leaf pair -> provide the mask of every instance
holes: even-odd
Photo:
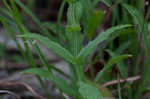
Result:
[[[112,27],[112,28],[107,30],[106,32],[102,32],[97,38],[89,43],[86,47],[81,50],[81,51],[78,55],[77,59],[72,54],[66,49],[59,44],[51,40],[46,37],[44,37],[40,35],[31,33],[23,35],[20,35],[20,37],[25,37],[38,40],[39,41],[43,44],[53,52],[62,58],[69,63],[75,64],[79,63],[77,61],[78,58],[78,60],[82,62],[85,58],[88,55],[92,52],[97,45],[107,39],[111,34],[112,33],[118,30],[131,26],[132,25],[119,25],[121,26]],[[44,77],[49,77],[45,79],[53,81],[56,85],[57,83],[58,88],[62,88],[61,91],[63,88],[61,87],[63,87],[65,82],[64,81],[62,82],[58,82],[60,83],[56,82],[60,80],[60,78],[58,78],[54,76],[53,76],[49,73],[45,71],[45,73],[40,69],[36,69],[32,70],[32,68],[30,71],[30,69],[25,72],[27,73],[31,73]],[[63,91],[69,95],[72,95],[72,93],[68,93],[67,89]],[[101,72],[98,77],[97,77],[95,81],[97,81],[101,75]],[[109,65],[110,65],[115,61],[116,63],[116,60],[112,60]],[[69,85],[65,84],[65,87],[66,85],[69,89]],[[106,71],[108,67],[106,65]],[[123,58],[125,57],[124,55]],[[118,63],[118,58],[117,61]],[[121,58],[122,60],[122,57]],[[119,59],[120,61],[120,58]]]
[[[53,52],[64,59],[65,60],[70,63],[76,64],[76,63],[75,59],[76,60],[70,52],[59,44],[53,41],[52,41],[46,37],[41,36],[41,35],[30,33],[29,34],[21,35],[19,36],[21,37],[25,37],[34,39],[38,40],[47,47],[53,51],[51,52]],[[100,34],[99,34],[97,38],[89,43],[86,47],[82,49],[78,55],[77,59],[79,59],[84,60],[86,56],[90,54],[96,47],[97,45],[107,39],[111,34],[112,33],[118,30],[119,30],[132,26],[130,25],[122,25],[114,27],[113,27],[109,29],[105,32],[103,32]]]
[[[83,60],[87,57],[86,56],[90,54],[91,52],[92,54],[92,52],[97,46],[99,44],[106,40],[107,40],[107,39],[113,32],[124,29],[125,28],[132,26],[130,25],[118,25],[120,26],[116,26],[109,29],[104,32],[100,33],[93,41],[89,42],[87,46],[81,50],[79,54],[78,55],[78,59]]]
[[[39,41],[53,52],[62,58],[67,62],[75,65],[75,67],[77,63],[78,64],[77,60],[81,62],[85,61],[84,60],[97,46],[99,44],[106,40],[113,32],[124,29],[125,28],[132,26],[130,25],[122,25],[114,27],[113,27],[109,29],[104,32],[100,33],[96,39],[92,41],[84,48],[78,53],[77,52],[77,57],[75,57],[76,55],[76,53],[74,54],[63,47],[62,48],[61,44],[57,43],[50,39],[46,37],[44,37],[38,34],[29,33],[24,35],[20,35],[20,37],[23,37],[37,40]],[[50,73],[48,71],[41,69],[39,69],[35,68],[37,69],[30,69],[24,72],[27,73],[32,73],[36,75],[38,75],[45,78],[46,79],[51,81],[55,83],[58,87],[61,90],[65,93],[71,96],[75,96],[76,97],[78,93],[68,85],[65,81],[58,77],[54,76]],[[96,90],[94,88],[82,83],[80,83],[80,86],[82,86],[90,88],[92,90]],[[34,18],[36,23],[40,24],[40,22]],[[96,95],[98,95],[95,99],[100,96],[97,92]],[[80,90],[79,92],[85,88],[81,88],[78,90]],[[43,31],[45,31],[45,30],[42,25]],[[90,99],[89,97],[85,97],[89,99]],[[27,11],[26,11],[26,12],[30,13]],[[111,64],[110,62],[109,66]],[[31,13],[30,15],[32,16]],[[116,62],[115,59],[114,61]],[[82,93],[85,94],[87,93]],[[17,1],[19,0],[15,0]],[[25,10],[27,10],[26,8]],[[94,99],[93,97],[92,99]],[[76,42],[75,43],[76,45]],[[98,78],[99,80],[99,77]]]
[[[52,41],[46,37],[41,36],[41,35],[30,33],[28,34],[19,36],[22,37],[32,38],[35,39],[39,41],[43,44],[48,48],[51,49],[52,53],[53,52],[64,59],[65,60],[70,63],[75,64],[75,60],[71,53],[69,52],[63,47],[57,43],[53,41]]]

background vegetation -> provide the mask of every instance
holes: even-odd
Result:
[[[14,41],[17,47],[20,52],[22,57],[23,57],[22,61],[25,60],[30,67],[30,69],[25,70],[21,73],[30,73],[34,74],[39,81],[45,92],[47,98],[51,99],[50,93],[48,92],[47,85],[43,82],[43,78],[52,82],[55,84],[62,98],[62,99],[66,99],[66,95],[71,98],[76,99],[101,99],[105,98],[116,99],[148,99],[149,94],[150,90],[149,80],[150,68],[150,49],[149,32],[148,30],[150,10],[149,1],[143,0],[96,0],[74,0],[62,0],[57,13],[56,20],[51,21],[39,19],[39,16],[33,13],[30,9],[33,9],[35,2],[34,0],[29,0],[25,2],[21,2],[20,0],[2,0],[2,5],[0,8],[1,13],[0,18],[2,25]],[[45,57],[38,44],[39,42],[48,48],[54,53],[66,62],[70,71],[70,76],[61,70],[50,64]],[[36,64],[35,59],[32,52],[32,48],[35,51],[40,60],[42,67],[40,67]],[[29,23],[25,24],[23,17],[27,18],[30,17],[31,21],[35,26],[29,27]],[[70,82],[68,82],[61,77],[54,74],[52,71],[56,71],[57,72],[66,78]],[[23,46],[19,43],[18,38],[20,38],[23,42]],[[15,29],[10,26],[11,23],[14,23]]]

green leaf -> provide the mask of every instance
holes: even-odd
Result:
[[[117,63],[122,60],[126,58],[131,57],[131,55],[126,54],[124,55],[116,56],[109,60],[109,61],[104,67],[97,75],[94,81],[96,82],[100,81],[99,80],[103,75],[105,73],[109,70],[114,66],[113,64]]]
[[[18,41],[17,43],[17,40],[13,32],[14,32],[9,26],[8,24],[7,24],[9,20],[5,17],[0,15],[0,22],[1,22],[3,26],[6,30],[15,43],[22,55],[25,57],[25,54],[23,49],[19,43]]]
[[[58,15],[57,18],[57,26],[59,29],[59,25],[61,24],[61,17],[62,19],[64,9],[66,4],[66,0],[63,0],[59,9]]]
[[[147,37],[148,29],[148,25],[149,24],[145,23],[144,28],[142,35],[142,42],[144,46],[144,48],[146,59],[144,61],[145,65],[144,63],[144,71],[142,72],[141,81],[139,88],[139,91],[142,92],[143,90],[149,82],[150,68],[150,60],[149,62],[150,58],[150,52],[149,54],[150,48],[150,42]],[[138,92],[137,94],[139,94]]]
[[[150,45],[149,45],[150,43],[147,37],[148,30],[148,26],[146,22],[144,21],[144,17],[140,11],[139,11],[135,8],[129,5],[125,4],[122,5],[128,10],[128,11],[131,15],[133,19],[135,19],[136,24],[138,25],[138,30],[140,34],[141,32],[142,37],[142,41],[144,48],[146,59],[142,61],[144,61],[144,70],[141,77],[141,81],[139,85],[140,85],[137,90],[136,95],[135,93],[135,98],[141,98],[141,93],[142,95],[143,87],[144,89],[147,83],[148,83],[149,79],[150,65],[149,66],[150,62],[150,52],[149,54],[150,49]]]
[[[133,18],[138,25],[138,27],[140,31],[141,33],[143,29],[144,18],[141,12],[140,12],[135,8],[132,6],[126,4],[122,4],[124,8],[125,7],[126,8]]]
[[[78,96],[78,94],[73,88],[68,85],[66,81],[58,77],[53,75],[49,72],[48,71],[48,70],[40,68],[31,68],[33,69],[29,69],[22,72],[23,73],[29,73],[40,76],[41,77],[42,77],[47,80],[51,81],[55,84],[57,84],[55,85],[59,88],[65,93],[71,96]]]
[[[82,49],[78,55],[78,59],[80,60],[84,60],[86,56],[90,54],[96,47],[97,45],[105,40],[114,32],[118,30],[119,30],[132,26],[130,25],[118,25],[120,26],[113,27],[109,29],[104,32],[100,33],[97,38],[90,42],[88,44],[85,48]]]
[[[145,23],[144,28],[142,35],[142,42],[144,46],[145,50],[146,57],[149,59],[150,59],[150,52],[149,54],[150,48],[150,41],[149,41],[147,36],[148,34],[148,25],[149,24]]]
[[[122,99],[121,88],[120,81],[120,77],[118,73],[118,86],[117,84],[118,88],[118,91],[119,99]]]
[[[81,95],[84,99],[102,99],[102,97],[98,89],[90,85],[83,82],[79,82],[79,91]]]
[[[71,64],[75,64],[75,60],[71,53],[63,47],[57,43],[53,41],[52,41],[46,37],[36,34],[30,33],[25,35],[20,35],[20,37],[25,37],[35,39],[39,41],[43,44],[48,48],[52,50],[51,51],[55,53],[56,54],[61,57],[68,62],[73,63]]]
[[[104,14],[104,12],[100,10],[97,10],[93,12],[91,16],[89,16],[88,21],[88,28],[86,30],[87,36],[90,40],[91,37],[93,37],[93,33],[99,25],[101,22],[103,18]]]

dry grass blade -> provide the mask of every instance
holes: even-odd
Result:
[[[8,90],[7,91],[3,90],[1,91],[0,89],[0,95],[1,93],[5,94],[9,94],[16,97],[16,99],[20,99],[18,95],[16,93],[8,91],[10,90],[12,91],[17,89],[19,91],[17,92],[26,91],[30,91],[28,92],[32,93],[33,96],[37,98],[35,99],[43,99],[45,98],[39,95],[39,94],[35,92],[33,88],[27,84],[22,82],[0,82],[0,88]]]
[[[12,95],[10,96],[17,98],[15,99],[20,99],[20,97],[16,94],[10,91],[6,90],[0,90],[0,94],[5,94]]]
[[[140,79],[142,77],[138,76],[134,76],[136,77],[130,77],[126,79],[120,79],[120,83],[127,82],[132,82]],[[113,80],[109,82],[108,82],[103,85],[101,86],[104,87],[105,87],[116,84],[119,82],[117,80]]]

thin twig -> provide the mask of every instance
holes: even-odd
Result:
[[[150,16],[150,6],[149,6],[145,19],[146,19],[147,21]]]
[[[25,90],[27,90],[33,94],[35,96],[39,98],[37,99],[44,99],[44,97],[43,97],[34,91],[33,88],[31,88],[28,84],[21,82],[6,82],[4,83],[5,82],[0,83],[0,86],[19,86],[23,88],[24,86]],[[0,92],[0,94],[1,94],[1,93]],[[17,99],[18,99],[18,98],[17,97]]]
[[[126,79],[120,79],[120,83],[127,82],[125,81],[129,82],[132,82],[140,79],[140,76],[136,76],[134,77],[130,77]],[[105,87],[119,83],[118,82],[118,80],[113,80],[111,81],[106,83],[101,86],[104,87]]]
[[[16,94],[10,91],[6,90],[0,90],[0,94],[7,94],[12,96],[16,98],[16,99],[20,99],[20,97]]]

